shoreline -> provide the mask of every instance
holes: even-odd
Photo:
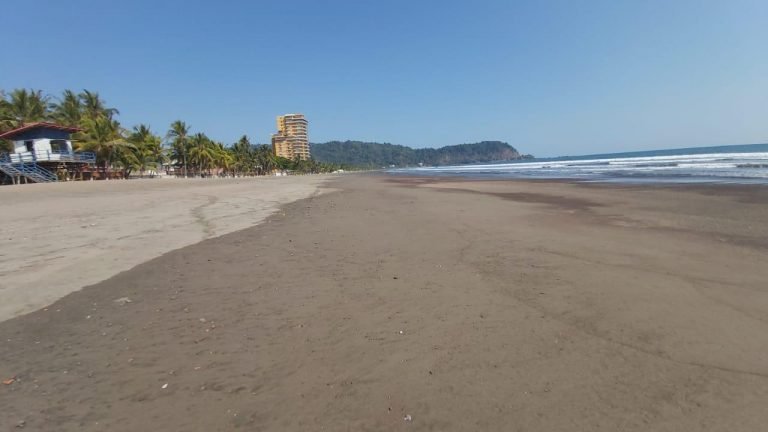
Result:
[[[387,181],[387,176],[338,177],[326,185],[334,191],[285,204],[262,224],[175,250],[59,300],[53,307],[0,323],[0,378],[16,381],[0,388],[0,403],[7,408],[0,425],[11,427],[21,421],[31,430],[180,430],[278,429],[423,430],[508,430],[510,426],[527,430],[610,431],[618,430],[759,431],[768,419],[763,409],[768,400],[768,339],[765,246],[742,241],[747,234],[763,237],[768,199],[762,190],[733,195],[681,189],[592,188],[579,185],[440,181],[424,185]]]
[[[0,321],[37,310],[69,293],[103,280],[170,251],[260,223],[283,204],[319,192],[329,176],[297,176],[293,177],[218,179],[147,179],[140,181],[71,182],[0,188],[0,199],[14,211],[0,214],[0,249],[3,259],[0,265],[0,295],[4,300],[0,306]]]
[[[759,180],[751,178],[746,181],[739,181],[739,177],[727,178],[734,181],[710,180],[688,181],[676,181],[666,180],[662,177],[648,181],[633,181],[629,178],[621,177],[600,180],[571,177],[538,178],[522,177],[485,176],[481,175],[439,174],[430,175],[418,173],[399,173],[384,172],[380,174],[396,178],[427,178],[439,180],[454,181],[460,180],[486,182],[506,182],[541,183],[559,183],[589,185],[601,185],[621,187],[627,186],[646,187],[724,187],[731,187],[735,188],[750,187],[760,188],[768,187],[768,180]]]
[[[507,179],[529,179],[582,181],[587,182],[652,184],[656,183],[707,184],[719,183],[768,185],[765,169],[768,165],[768,144],[742,145],[656,150],[634,152],[571,156],[538,159],[462,164],[438,167],[434,166],[405,169],[399,172],[406,174],[459,175],[481,178],[501,177]]]

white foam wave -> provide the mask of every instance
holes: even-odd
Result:
[[[481,174],[550,178],[585,178],[621,176],[699,177],[758,179],[768,179],[768,167],[760,167],[768,164],[768,152],[757,152],[753,153],[717,153],[631,157],[582,159],[543,161],[526,161],[507,163],[414,168],[406,171],[429,173],[477,175]]]

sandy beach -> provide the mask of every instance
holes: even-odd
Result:
[[[222,179],[177,179],[41,184],[0,188],[0,200],[5,210],[0,214],[0,321],[41,308],[69,293],[112,276],[171,250],[197,243],[202,240],[249,227],[258,223],[284,203],[312,195],[327,177],[303,176],[297,177]]]
[[[45,431],[228,430],[609,431],[763,431],[768,416],[768,188],[735,186],[630,186],[508,181],[481,181],[354,175],[330,180],[332,191],[314,196],[318,184],[299,180],[277,193],[277,179],[233,184],[220,189],[207,183],[193,193],[176,189],[119,191],[123,183],[90,185],[73,196],[73,204],[50,215],[33,200],[0,188],[0,196],[15,212],[3,214],[3,313],[6,317],[41,303],[38,295],[9,310],[4,303],[36,287],[11,270],[24,263],[54,262],[43,288],[56,298],[83,281],[73,275],[61,291],[52,279],[70,265],[92,282],[114,264],[127,271],[69,294],[47,307],[0,323],[0,388],[0,428]],[[189,246],[167,253],[147,246],[160,242],[167,251],[183,245],[161,236],[168,226],[189,230]],[[55,257],[72,244],[89,254],[78,259],[35,261],[40,251]],[[21,235],[34,240],[27,257],[9,257],[7,246]],[[208,238],[251,225],[288,197],[309,197],[286,204],[256,226]],[[134,212],[140,202],[161,212]],[[250,198],[257,189],[264,198],[257,203]],[[39,192],[58,201],[60,193]],[[58,220],[65,228],[48,228]]]

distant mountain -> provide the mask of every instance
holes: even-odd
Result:
[[[462,164],[520,159],[524,157],[515,148],[504,142],[498,141],[485,141],[476,143],[447,146],[435,149],[431,148],[414,149],[406,146],[372,142],[348,141],[332,141],[324,143],[311,144],[311,156],[318,161],[364,167],[380,167],[394,165],[399,167],[408,166],[415,166],[421,163],[426,166]]]

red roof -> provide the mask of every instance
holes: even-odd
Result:
[[[39,128],[43,128],[64,131],[72,133],[83,131],[80,128],[64,126],[46,122],[36,122],[25,124],[24,126],[1,133],[0,134],[0,139],[9,139],[18,134],[31,130]]]

